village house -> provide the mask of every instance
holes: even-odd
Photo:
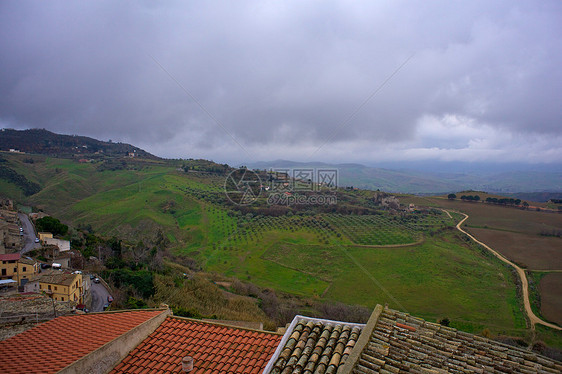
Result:
[[[45,243],[46,239],[51,239],[53,238],[53,234],[49,232],[39,232],[38,234],[39,240],[43,243]]]
[[[70,250],[70,241],[66,240],[51,238],[45,238],[44,243],[46,245],[56,246],[58,249],[59,253],[61,252],[65,252]]]
[[[39,232],[38,234],[40,242],[44,245],[47,246],[53,246],[58,248],[57,253],[57,255],[63,252],[69,251],[70,249],[70,241],[66,240],[59,239],[53,238],[53,234],[49,232]]]
[[[71,260],[72,258],[70,253],[66,253],[68,254],[60,254],[54,257],[53,260],[53,264],[59,264],[62,269],[67,269],[71,268]]]
[[[10,254],[0,254],[0,280],[12,280],[16,281],[18,286],[23,286],[38,273],[38,267],[37,262],[29,258],[22,257],[20,253],[14,253]]]
[[[20,233],[19,227],[17,223],[17,217],[15,220],[10,218],[10,215],[5,213],[13,213],[12,212],[5,211],[0,211],[0,253],[5,253],[11,251],[18,250],[22,243],[22,237]]]
[[[83,281],[82,274],[77,274],[65,272],[57,270],[49,270],[32,279],[33,282],[38,281],[39,283],[39,290],[43,291],[52,296],[54,300],[67,302],[69,301],[79,304],[83,303]]]
[[[0,253],[12,252],[20,247],[22,243],[22,238],[19,226],[19,219],[17,214],[14,210],[13,201],[5,198],[0,198]]]
[[[39,279],[36,277],[32,278],[28,281],[28,282],[24,284],[24,287],[23,292],[26,293],[38,293],[40,292]]]

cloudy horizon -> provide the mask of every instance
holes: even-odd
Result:
[[[131,143],[161,157],[210,159],[231,163],[284,159],[309,161],[374,163],[419,160],[455,162],[560,163],[562,159],[562,107],[558,101],[562,92],[562,50],[558,44],[562,29],[562,3],[554,1],[518,2],[336,2],[205,2],[131,3],[102,1],[88,3],[4,1],[0,6],[0,127],[35,128]]]

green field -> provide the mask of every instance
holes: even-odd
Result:
[[[524,335],[525,325],[511,270],[466,240],[453,229],[461,216],[454,213],[452,219],[441,210],[431,209],[397,213],[373,209],[362,215],[306,211],[270,216],[232,209],[225,205],[222,189],[224,177],[179,171],[176,164],[152,161],[134,164],[119,170],[100,170],[100,163],[86,163],[40,156],[33,164],[25,164],[15,156],[10,159],[11,166],[30,180],[42,184],[43,190],[21,202],[44,210],[72,225],[89,224],[98,232],[108,236],[118,236],[135,242],[154,235],[159,229],[170,239],[173,253],[196,258],[206,271],[232,276],[259,286],[314,299],[364,305],[371,308],[378,304],[386,304],[432,321],[448,317],[456,327],[475,332],[488,328],[494,332]],[[341,191],[342,201],[368,205],[368,192],[357,193]],[[8,185],[5,190],[17,198],[17,189]]]

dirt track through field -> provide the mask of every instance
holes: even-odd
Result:
[[[465,217],[457,224],[456,228],[461,232],[465,234],[477,243],[481,245],[489,251],[496,257],[505,263],[515,268],[518,275],[521,281],[524,306],[525,311],[529,319],[531,325],[531,329],[535,330],[535,324],[539,324],[558,330],[562,331],[562,327],[553,324],[542,320],[535,315],[532,310],[529,299],[528,283],[526,275],[524,270],[510,261],[498,252],[489,247],[489,246],[478,240],[473,236],[461,228],[461,225],[470,217],[466,214],[462,213]]]

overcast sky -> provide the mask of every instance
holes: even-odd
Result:
[[[562,2],[558,1],[507,1],[408,1],[264,1],[116,2],[0,1],[0,127],[46,129],[60,133],[85,135],[105,140],[129,142],[162,157],[203,158],[232,163],[288,159],[302,161],[355,162],[426,160],[493,162],[560,163],[562,159]]]

